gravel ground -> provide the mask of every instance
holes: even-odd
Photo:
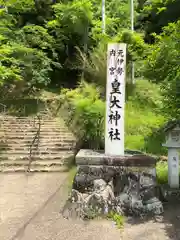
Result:
[[[28,176],[24,174],[0,174],[0,239],[3,240],[82,240],[165,240],[180,240],[180,205],[172,205],[166,207],[164,216],[156,220],[136,221],[138,220],[128,220],[123,230],[118,230],[112,222],[103,220],[88,222],[83,222],[79,220],[65,220],[60,213],[60,209],[63,208],[67,195],[67,183],[66,178],[68,174],[64,173],[57,174],[53,173],[38,173]]]

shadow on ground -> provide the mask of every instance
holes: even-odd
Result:
[[[164,213],[162,216],[155,218],[143,218],[145,219],[130,218],[127,220],[127,224],[124,229],[123,240],[137,240],[135,239],[141,240],[145,240],[143,239],[150,240],[148,239],[155,240],[180,240],[180,203],[168,203],[164,205]]]
[[[166,223],[165,229],[167,234],[171,240],[179,240],[180,238],[180,203],[174,203],[172,204],[167,204],[165,207],[165,212],[163,218],[165,225]]]

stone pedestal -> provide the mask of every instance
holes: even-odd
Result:
[[[156,172],[155,168],[156,164],[156,159],[150,156],[142,154],[141,152],[135,151],[130,150],[126,151],[124,156],[111,156],[107,155],[102,151],[95,151],[91,150],[81,149],[76,156],[76,162],[77,166],[106,166],[114,166],[123,167],[130,170],[141,173],[144,172],[152,174],[155,178]]]
[[[156,184],[155,171],[156,159],[146,155],[140,154],[127,154],[124,156],[117,156],[113,157],[105,155],[101,152],[95,152],[91,150],[80,150],[76,157],[76,163],[78,167],[77,173],[74,179],[71,197],[70,198],[70,202],[78,204],[78,212],[80,212],[80,216],[89,217],[90,214],[106,214],[112,211],[119,213],[117,214],[136,215],[138,216],[146,214],[160,214],[164,211],[161,203],[156,196]]]

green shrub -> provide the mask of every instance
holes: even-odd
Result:
[[[100,91],[93,85],[82,82],[76,90],[70,90],[64,89],[62,93],[61,97],[64,103],[61,108],[61,111],[65,110],[64,113],[68,113],[66,116],[66,122],[71,128],[79,140],[81,140],[87,147],[91,148],[95,148],[97,149],[101,147],[102,142],[104,138],[104,122],[105,106],[104,102],[100,98]]]
[[[166,162],[161,161],[159,162],[158,162],[156,166],[157,180],[159,184],[164,184],[168,183],[168,163]]]
[[[168,165],[167,161],[161,161],[157,163],[156,168],[157,178],[157,182],[160,184],[167,184],[168,182]],[[180,166],[179,168],[179,178],[180,176]]]
[[[125,109],[125,147],[129,149],[134,149],[155,154],[160,154],[165,153],[165,149],[162,148],[163,134],[157,130],[163,125],[166,120],[160,111],[161,107],[161,98],[157,84],[150,83],[146,80],[138,80],[134,89],[129,94]],[[93,84],[82,82],[76,89],[70,90],[65,89],[61,93],[61,98],[63,103],[61,109],[61,115],[63,115],[66,120],[66,122],[71,128],[79,139],[83,142],[84,146],[89,148],[98,149],[104,147],[104,125],[105,107],[105,103],[101,98],[101,91]]]
[[[156,154],[161,153],[165,153],[165,149],[162,147],[163,139],[163,134],[159,134],[158,129],[164,124],[165,120],[164,116],[157,112],[147,104],[144,105],[136,102],[136,101],[129,100],[126,104],[125,121],[125,146],[128,148],[132,149],[136,149],[147,152]]]
[[[153,84],[147,80],[137,80],[135,87],[131,88],[128,85],[126,93],[128,94],[125,109],[126,109],[125,116],[125,144],[126,148],[135,149],[150,153],[157,154],[166,154],[166,149],[162,147],[162,145],[164,138],[164,134],[158,130],[165,124],[166,119],[162,113],[161,109],[163,108],[162,103],[162,99],[159,86],[157,84]]]

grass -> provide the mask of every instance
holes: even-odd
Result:
[[[123,228],[124,224],[126,219],[125,216],[117,214],[118,213],[111,212],[107,215],[107,219],[112,220],[116,225],[119,229]]]
[[[157,178],[157,182],[160,184],[167,184],[168,182],[168,163],[164,161],[160,161],[159,163],[158,161],[156,168]],[[179,177],[180,175],[180,166],[179,168]]]
[[[157,182],[160,184],[164,184],[168,183],[168,163],[166,162],[160,161],[162,162],[158,162],[156,166]]]

